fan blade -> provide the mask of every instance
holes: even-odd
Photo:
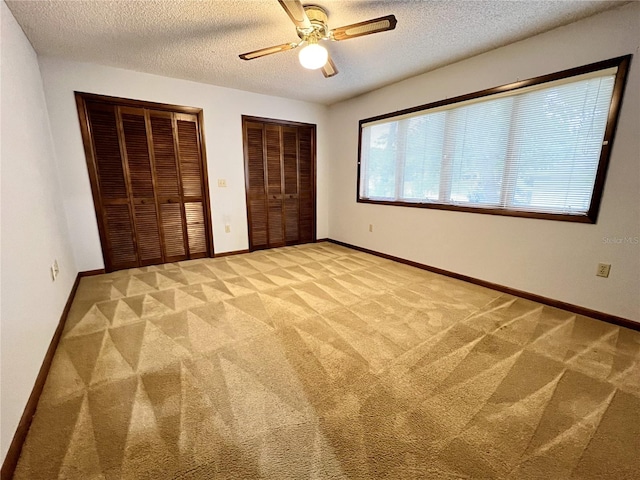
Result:
[[[331,38],[337,41],[345,40],[362,36],[381,32],[395,29],[397,21],[394,15],[389,15],[387,16],[378,18],[354,24],[341,27],[331,30]]]
[[[287,43],[281,45],[269,47],[246,53],[239,55],[240,58],[244,60],[249,60],[261,57],[268,55],[285,51],[293,49],[297,46],[295,43]]]
[[[306,29],[311,27],[311,23],[308,18],[300,1],[298,0],[278,0],[283,9],[285,10],[290,18],[297,27]]]
[[[326,64],[322,67],[322,72],[325,78],[329,78],[334,76],[338,74],[338,71],[334,63],[330,57],[329,57]]]

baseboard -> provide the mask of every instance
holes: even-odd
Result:
[[[79,272],[77,275],[62,313],[59,322],[46,353],[32,390],[7,453],[3,462],[0,475],[1,480],[11,480],[18,462],[22,448],[28,432],[47,377],[49,372],[54,355],[62,335],[68,315],[82,276],[95,275],[97,271],[91,271],[89,272]]]
[[[86,271],[79,272],[78,275],[80,277],[93,276],[103,274],[106,272],[104,268],[102,269],[98,269]]]
[[[633,330],[640,331],[640,323],[624,318],[547,297],[479,279],[465,275],[434,267],[391,255],[383,253],[331,239],[327,239],[327,241],[342,246],[374,255],[383,258],[395,261],[425,270],[485,287],[508,294],[516,296],[547,305],[568,311],[577,314],[590,317]]]
[[[251,253],[251,249],[243,249],[245,250],[229,251],[230,252],[214,253],[213,258],[223,257],[227,256],[238,255],[247,253]],[[315,243],[327,241],[331,241],[327,238],[322,238],[324,239],[318,239],[308,243]],[[264,249],[269,249],[267,248],[262,248],[254,251],[258,251]]]
[[[250,249],[243,249],[245,250],[229,251],[230,252],[215,253],[213,258],[223,257],[237,255],[241,254],[250,253]]]

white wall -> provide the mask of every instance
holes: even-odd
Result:
[[[529,292],[627,318],[640,321],[640,245],[632,243],[605,243],[604,238],[640,237],[640,58],[637,53],[640,40],[640,4],[634,3],[440,69],[391,85],[370,93],[332,106],[329,111],[329,156],[332,182],[329,189],[330,238]],[[634,53],[613,149],[598,221],[596,225],[506,217],[468,213],[356,203],[358,121],[365,118],[558,71],[630,53]],[[612,263],[609,279],[596,278],[597,262]],[[368,233],[368,224],[374,224],[374,233]]]
[[[262,95],[226,88],[114,68],[67,61],[55,58],[39,58],[40,64],[63,192],[65,209],[71,235],[76,263],[81,271],[103,268],[104,266],[74,96],[76,91],[203,108],[203,112],[215,253],[247,249],[248,243],[241,122],[241,115],[250,115],[317,124],[317,237],[326,238],[328,231],[327,207],[326,126],[327,108],[321,105]],[[218,188],[217,179],[227,179],[227,188]],[[230,223],[231,233],[225,233],[224,225]]]
[[[63,310],[77,272],[71,250],[54,161],[54,152],[37,56],[3,0],[0,4],[1,28],[1,151],[1,229],[2,233],[1,266],[1,405],[0,452],[4,458]],[[51,281],[49,268],[54,259],[58,259],[60,274],[55,283]]]

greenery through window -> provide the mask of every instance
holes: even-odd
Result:
[[[478,211],[492,213],[595,222],[629,59],[628,56],[403,111],[360,121],[359,201],[364,202]]]

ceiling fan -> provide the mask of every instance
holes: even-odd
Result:
[[[392,30],[396,27],[397,21],[394,15],[385,16],[329,30],[327,13],[322,7],[315,5],[303,6],[299,0],[277,0],[281,5],[295,25],[298,37],[302,40],[298,42],[287,43],[257,50],[239,55],[242,60],[250,60],[268,55],[285,51],[304,46],[299,53],[299,60],[303,67],[310,69],[322,68],[323,75],[327,78],[337,75],[338,71],[328,54],[327,50],[318,43],[324,40],[340,41],[367,35]]]

